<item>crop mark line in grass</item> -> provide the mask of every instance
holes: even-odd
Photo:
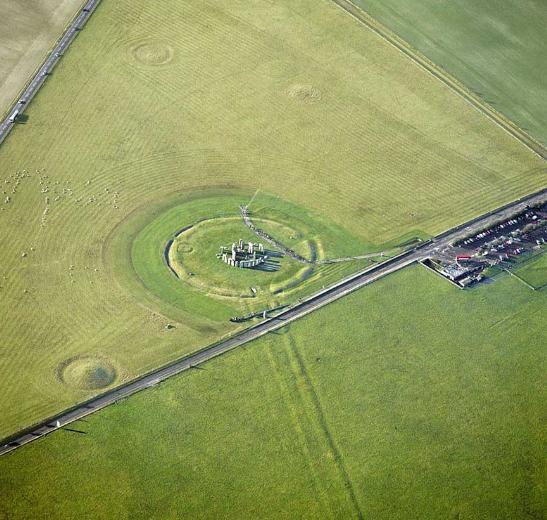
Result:
[[[358,501],[352,481],[346,468],[343,459],[328,425],[320,400],[295,341],[291,333],[286,334],[290,353],[297,364],[300,375],[304,381],[307,392],[311,400],[320,425],[330,450],[334,457],[335,462],[344,482],[346,488],[351,502],[359,519],[364,519],[363,514]]]
[[[305,431],[296,411],[297,406],[293,399],[287,382],[283,377],[283,371],[276,361],[275,357],[271,347],[266,349],[268,358],[283,400],[287,409],[288,409],[291,421],[299,439],[307,466],[313,482],[317,499],[323,504],[326,509],[329,509],[334,518],[334,512],[330,506],[330,503],[324,498],[330,496],[322,484],[322,480],[318,474],[312,462],[313,458],[310,450],[310,446],[307,440]]]
[[[503,270],[508,273],[515,278],[520,282],[530,289],[534,291],[538,289],[537,288],[530,284],[518,275],[509,269],[505,268]]]
[[[371,16],[365,11],[357,6],[350,0],[332,0],[336,5],[362,24],[405,55],[425,71],[440,81],[453,92],[460,97],[472,107],[477,110],[538,156],[545,160],[547,156],[547,150],[544,146],[516,124],[495,109],[490,105],[479,98],[463,84],[408,44],[408,43]]]

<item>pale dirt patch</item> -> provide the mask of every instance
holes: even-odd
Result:
[[[308,84],[295,84],[290,87],[287,91],[287,95],[291,98],[295,99],[304,103],[314,103],[320,101],[322,96],[321,91],[316,87],[312,85]]]
[[[62,34],[67,25],[83,5],[83,0],[1,0],[0,5],[0,114],[7,112],[16,97],[45,58],[48,52]]]

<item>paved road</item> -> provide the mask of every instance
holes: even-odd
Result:
[[[359,272],[316,294],[273,317],[228,339],[215,344],[165,367],[161,368],[123,386],[112,390],[47,420],[40,424],[11,438],[8,443],[0,447],[0,455],[4,454],[45,435],[68,424],[144,389],[155,385],[174,375],[195,367],[200,364],[281,327],[321,307],[410,264],[423,260],[435,254],[437,250],[442,249],[452,242],[477,232],[500,220],[507,219],[525,209],[527,205],[545,202],[547,198],[547,188],[450,230],[419,246],[384,262]]]
[[[69,26],[61,38],[55,46],[22,93],[16,101],[15,105],[5,118],[0,124],[0,145],[17,122],[15,115],[19,116],[22,115],[26,107],[44,83],[51,72],[62,55],[75,38],[79,31],[85,24],[98,4],[100,0],[89,0]]]

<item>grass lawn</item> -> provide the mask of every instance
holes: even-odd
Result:
[[[543,253],[525,263],[515,271],[516,274],[537,289],[545,287],[547,284],[547,256],[544,251]]]
[[[126,233],[114,236],[109,254],[113,262],[123,255],[123,250],[130,249],[132,272],[127,273],[127,264],[122,262],[119,280],[126,276],[127,286],[138,300],[153,295],[164,312],[187,324],[198,320],[226,321],[231,317],[293,301],[318,289],[357,269],[366,267],[369,263],[365,260],[333,265],[313,266],[302,264],[287,257],[280,259],[278,272],[229,268],[216,257],[220,245],[228,246],[239,239],[258,241],[258,237],[246,227],[240,214],[239,206],[249,200],[249,195],[223,191],[193,199],[177,198],[140,230],[140,218],[125,225],[123,229],[135,228],[136,237]],[[324,224],[319,217],[271,196],[262,195],[253,216],[255,223],[282,242],[299,250],[304,256],[322,259],[326,254],[334,258],[351,248],[354,253],[369,251],[370,245],[338,226]],[[179,280],[166,268],[165,253],[167,247],[174,269],[179,275]],[[256,295],[252,296],[251,287],[258,289]],[[152,207],[151,214],[159,213]]]
[[[249,242],[255,242],[259,239],[251,230],[246,227],[240,218],[236,217],[231,219],[218,219],[212,222],[203,222],[179,237],[176,243],[178,250],[176,255],[180,270],[191,283],[196,282],[203,285],[206,291],[225,291],[231,295],[247,297],[253,296],[249,287],[254,287],[261,293],[270,294],[270,285],[295,277],[303,265],[288,257],[272,257],[269,261],[271,272],[259,269],[240,269],[226,265],[216,256],[219,252],[219,246],[223,244],[229,251],[232,243],[237,243],[239,239]]]
[[[544,73],[545,53],[545,27],[547,23],[547,8],[544,0],[492,0],[484,2],[465,0],[454,2],[447,0],[352,0],[355,4],[361,7],[403,38],[412,46],[441,66],[489,103],[547,146],[547,79]]]
[[[327,251],[364,245],[373,251],[412,237],[430,235],[546,185],[547,171],[543,162],[413,63],[328,0],[277,1],[239,0],[103,0],[28,110],[28,123],[18,125],[0,149],[0,226],[3,231],[0,252],[0,392],[0,438],[94,394],[94,389],[69,387],[58,375],[69,359],[79,362],[69,370],[79,374],[106,370],[119,383],[205,345],[234,330],[226,318],[233,313],[230,305],[208,297],[187,299],[185,293],[164,292],[159,284],[151,289],[135,278],[132,251],[136,238],[182,197],[197,199],[222,189],[243,192],[250,198],[257,190],[318,217],[326,229],[342,229],[354,242],[321,240]],[[160,246],[151,253],[155,261],[163,261]],[[176,327],[166,332],[167,322]]]
[[[545,511],[545,348],[545,291],[531,291],[507,274],[491,284],[461,291],[417,265],[398,272],[281,330],[183,375],[133,397],[0,459],[0,513],[9,519],[60,516],[67,518],[342,518],[405,519],[511,519],[540,518]]]
[[[64,29],[70,20],[84,4],[83,0],[3,0],[0,4],[0,116],[8,110],[15,97],[28,81],[30,76],[39,66],[54,43],[61,35]]]

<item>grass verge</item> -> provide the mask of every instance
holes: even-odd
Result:
[[[357,517],[385,519],[512,518],[540,517],[545,506],[542,489],[546,474],[544,459],[545,331],[543,326],[546,292],[531,291],[506,274],[493,283],[462,292],[417,265],[390,276],[271,335],[100,412],[0,459],[1,513],[10,518],[36,518],[57,513],[65,517],[121,518],[348,518]]]

